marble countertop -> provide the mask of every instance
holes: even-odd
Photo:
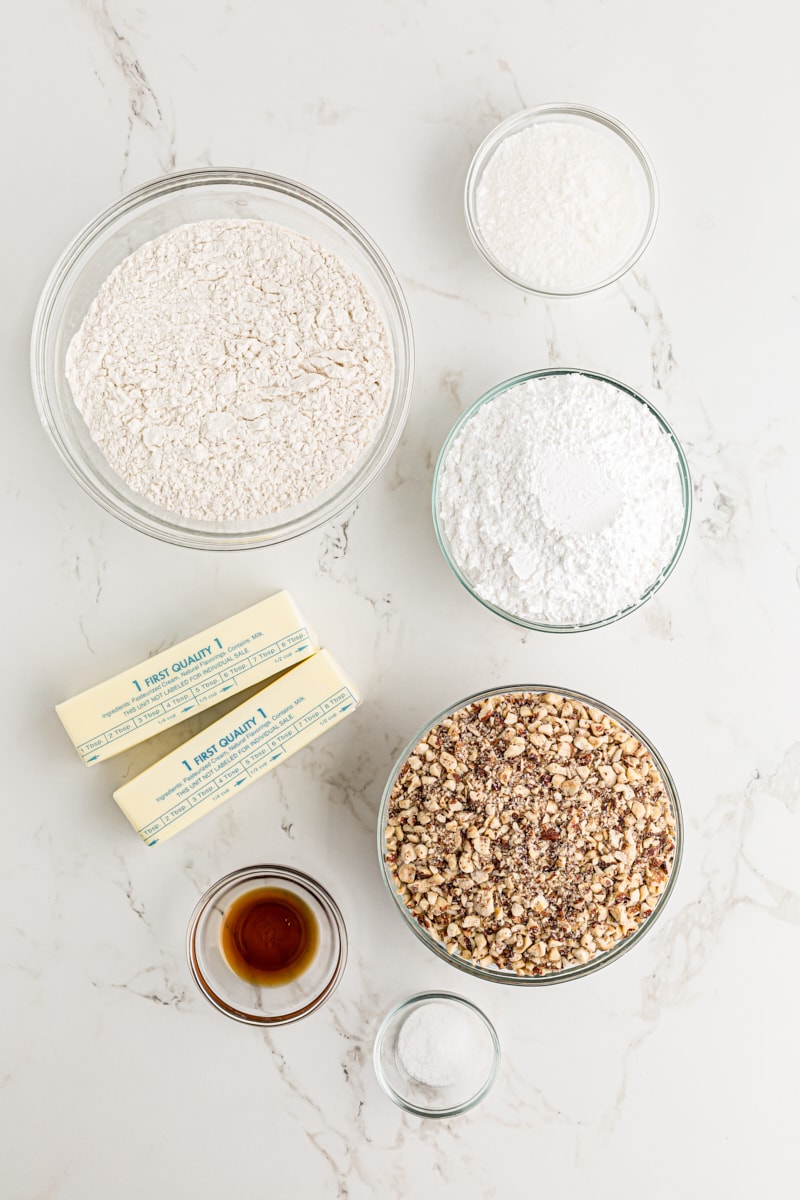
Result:
[[[800,766],[798,731],[798,422],[793,353],[798,317],[796,206],[797,14],[787,2],[748,6],[533,0],[459,4],[430,0],[288,4],[214,0],[49,0],[4,6],[0,45],[7,183],[2,195],[5,298],[2,314],[4,547],[5,741],[0,1087],[0,1192],[5,1200],[129,1200],[151,1197],[523,1197],[540,1194],[727,1200],[797,1196]],[[52,264],[77,229],[133,185],[168,171],[207,164],[256,167],[293,177],[330,196],[369,230],[394,265],[409,300],[416,335],[417,369],[412,411],[402,443],[377,483],[337,522],[282,547],[228,556],[177,549],[134,533],[96,507],[62,468],[33,410],[26,351],[36,299]],[[680,788],[687,826],[684,867],[663,920],[629,956],[587,980],[531,991],[466,979],[407,935],[382,886],[374,846],[377,803],[395,754],[427,717],[484,686],[541,681],[587,691],[628,715],[659,746]],[[428,514],[434,456],[456,415],[491,384],[528,368],[578,365],[619,378],[646,394],[673,424],[690,457],[696,500],[691,538],[675,575],[645,608],[610,628],[567,638],[525,633],[484,611],[454,581],[438,550]],[[323,639],[362,686],[366,702],[354,717],[221,810],[161,847],[143,848],[110,798],[112,788],[135,767],[133,754],[85,770],[56,721],[54,703],[283,586],[294,593]],[[569,303],[527,297],[497,279],[471,247],[462,218],[462,185],[471,154],[494,123],[520,108],[563,98],[612,112],[644,141],[658,170],[663,205],[654,241],[632,274],[600,294]],[[350,933],[350,963],[335,998],[311,1020],[267,1034],[223,1019],[196,991],[183,956],[186,922],[199,895],[222,873],[256,861],[280,861],[315,873],[340,901]],[[498,1084],[478,1110],[452,1121],[426,1122],[402,1114],[381,1093],[370,1058],[379,1019],[402,996],[434,986],[460,991],[483,1007],[499,1031],[504,1057]]]

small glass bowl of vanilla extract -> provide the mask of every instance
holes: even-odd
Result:
[[[239,869],[218,880],[201,898],[192,914],[187,933],[187,958],[195,982],[212,1005],[230,1018],[252,1025],[273,1026],[291,1023],[309,1015],[330,999],[345,969],[347,954],[346,926],[336,902],[318,882],[296,869],[270,864]]]

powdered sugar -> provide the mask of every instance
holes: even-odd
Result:
[[[535,287],[556,292],[586,289],[610,277],[633,254],[644,231],[647,215],[645,185],[641,165],[624,142],[605,128],[554,120],[534,123],[504,138],[488,161],[477,190],[476,207],[478,225],[486,247],[504,269]]]
[[[439,514],[453,556],[479,596],[514,615],[543,624],[588,624],[608,618],[638,601],[669,562],[681,533],[684,508],[675,446],[648,408],[612,384],[575,372],[539,377],[519,384],[480,406],[450,447],[439,481]]]
[[[290,229],[257,220],[211,220],[179,226],[134,251],[107,277],[67,352],[67,375],[77,406],[109,464],[134,491],[173,512],[192,519],[227,521],[260,518],[312,499],[345,476],[376,435],[389,398],[393,369],[389,337],[375,302],[363,284],[333,252]]]

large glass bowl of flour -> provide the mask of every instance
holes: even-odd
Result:
[[[434,530],[447,564],[464,588],[488,610],[522,627],[544,632],[571,633],[602,628],[633,613],[658,591],[675,569],[689,534],[693,491],[685,452],[669,424],[649,401],[626,385],[595,372],[564,368],[552,368],[520,374],[491,388],[457,419],[444,443],[434,473],[432,501]]]
[[[32,379],[39,415],[63,462],[87,493],[108,511],[137,530],[171,543],[196,548],[226,550],[255,548],[287,540],[319,526],[349,507],[377,476],[399,440],[409,409],[413,369],[413,343],[408,309],[395,274],[376,244],[346,213],[324,197],[289,179],[252,170],[204,169],[177,173],[140,186],[101,214],[80,233],[59,260],[45,286],[35,317],[32,342]],[[332,480],[324,490],[297,504],[245,519],[205,519],[181,514],[140,494],[119,476],[92,438],[67,379],[68,349],[105,281],[129,255],[180,226],[213,221],[257,221],[279,226],[313,242],[340,261],[363,286],[383,322],[393,365],[385,406],[370,441],[341,476]],[[232,492],[239,486],[234,476],[228,482]]]

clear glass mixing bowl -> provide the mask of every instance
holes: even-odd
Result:
[[[525,684],[494,688],[471,695],[444,710],[427,723],[409,742],[399,756],[384,788],[377,824],[377,847],[384,883],[406,926],[429,950],[458,970],[489,982],[522,987],[548,986],[585,977],[611,964],[627,953],[649,933],[663,912],[676,884],[683,853],[684,824],[678,793],[671,775],[663,759],[650,740],[630,721],[608,705],[580,692],[552,685]],[[543,693],[552,692],[601,710],[626,729],[647,748],[662,779],[675,822],[675,850],[670,874],[651,914],[626,938],[619,941],[609,950],[598,953],[585,964],[570,966],[539,976],[524,976],[507,969],[484,967],[452,953],[415,919],[396,888],[385,853],[385,838],[391,794],[401,769],[420,741],[444,718],[471,704],[495,696],[519,693]]]
[[[656,593],[675,569],[688,538],[692,509],[692,486],[688,463],[682,446],[668,422],[650,402],[628,386],[599,373],[571,368],[551,368],[521,374],[496,385],[481,396],[457,419],[444,442],[435,467],[432,492],[433,523],[438,543],[448,565],[457,579],[475,599],[491,612],[527,629],[553,633],[572,633],[598,629],[611,624],[634,612]],[[652,582],[634,603],[593,622],[566,624],[555,624],[532,620],[497,606],[480,594],[476,586],[458,562],[452,550],[441,515],[440,494],[441,479],[450,448],[479,409],[507,391],[528,381],[553,375],[571,375],[578,374],[613,386],[647,408],[670,439],[675,452],[675,464],[679,477],[683,507],[682,523],[670,558],[655,575]]]
[[[33,389],[40,418],[64,464],[89,495],[112,514],[138,530],[174,544],[205,549],[232,550],[259,547],[287,540],[325,523],[352,504],[377,476],[399,440],[409,410],[413,371],[413,341],[407,305],[393,270],[371,238],[343,211],[321,195],[291,180],[258,171],[217,168],[185,171],[154,180],[134,190],[98,216],[72,242],[54,268],[44,288],[34,319],[31,352]],[[222,218],[257,219],[285,225],[333,250],[360,278],[375,299],[386,325],[394,357],[394,379],[386,413],[372,444],[338,484],[306,503],[251,522],[216,522],[185,519],[158,506],[132,491],[115,473],[93,441],[74,401],[65,374],[66,351],[101,285],[113,269],[139,246],[184,223]]]

